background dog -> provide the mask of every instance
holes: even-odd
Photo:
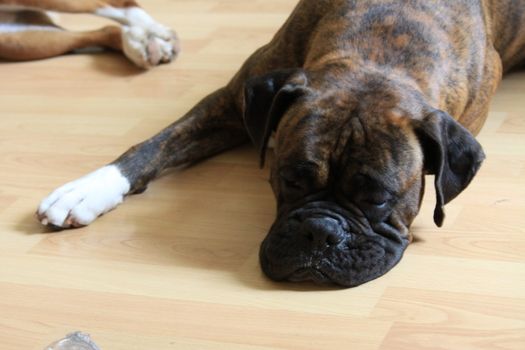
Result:
[[[15,60],[32,60],[53,57],[77,50],[94,47],[103,47],[123,52],[133,63],[142,68],[149,68],[158,64],[171,62],[177,55],[180,49],[178,40],[174,31],[158,23],[132,0],[110,0],[104,1],[84,0],[0,0],[0,59]],[[71,32],[59,26],[50,15],[49,11],[72,13],[84,13],[105,17],[119,22],[122,26],[107,26],[98,30],[83,32]]]

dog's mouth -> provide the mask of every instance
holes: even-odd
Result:
[[[261,248],[260,257],[261,265],[266,275],[272,279],[278,281],[301,282],[312,282],[319,285],[325,285],[334,284],[334,279],[329,270],[325,271],[320,265],[319,263],[314,263],[312,258],[308,259],[309,261],[299,265],[295,265],[291,264],[286,266],[279,266],[273,262],[270,262],[264,248]]]
[[[300,268],[290,275],[287,279],[292,282],[313,282],[317,284],[332,284],[332,278],[321,270],[317,268],[313,267],[307,267],[305,268]]]
[[[355,217],[339,208],[332,209],[334,203],[311,203],[286,215],[281,215],[276,221],[261,246],[260,253],[261,267],[267,276],[276,281],[309,282],[322,285],[335,284],[345,287],[353,287],[374,279],[388,272],[400,259],[408,244],[408,240],[384,223],[372,225],[363,217]]]

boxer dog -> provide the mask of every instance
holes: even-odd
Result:
[[[142,68],[148,68],[163,63],[171,62],[177,55],[180,49],[177,37],[173,31],[158,23],[132,0],[0,0],[0,59],[9,60],[32,60],[52,57],[77,50],[94,47],[103,47],[123,52],[133,63]],[[48,11],[75,13],[88,13],[108,18],[119,22],[122,26],[107,26],[98,30],[83,32],[73,32],[63,29],[54,22]]]
[[[38,210],[38,218],[44,225],[65,228],[87,225],[122,202],[126,195],[141,192],[164,169],[193,163],[251,140],[259,151],[262,166],[270,137],[274,135],[275,143],[270,182],[277,202],[277,218],[260,248],[260,263],[267,276],[276,281],[312,281],[316,283],[333,283],[347,287],[356,286],[385,274],[400,260],[411,239],[409,228],[420,208],[426,175],[433,174],[436,197],[434,220],[438,227],[444,222],[444,207],[470,184],[485,157],[481,147],[474,137],[486,119],[490,102],[504,72],[525,62],[525,0],[302,0],[270,43],[257,50],[228,84],[206,97],[184,116],[152,138],[133,147],[110,164],[59,188],[44,199]]]

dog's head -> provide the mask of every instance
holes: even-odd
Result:
[[[365,79],[359,84],[346,84],[338,77],[325,74],[318,82],[314,73],[292,68],[249,80],[245,88],[244,122],[251,139],[260,152],[263,164],[269,137],[275,135],[275,156],[271,170],[271,184],[277,200],[277,218],[261,246],[260,259],[263,270],[273,280],[304,281],[309,280],[319,283],[334,283],[344,286],[355,286],[383,275],[399,261],[409,242],[408,228],[419,211],[424,189],[424,175],[435,174],[436,204],[433,221],[441,227],[444,217],[444,205],[466,188],[478,170],[484,157],[481,147],[471,134],[445,112],[428,108],[423,102],[401,96],[381,80]]]

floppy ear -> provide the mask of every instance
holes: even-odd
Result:
[[[244,95],[244,121],[245,127],[252,141],[260,153],[260,167],[264,166],[265,155],[268,141],[272,133],[276,128],[281,118],[297,98],[303,95],[306,91],[307,78],[302,69],[287,69],[283,70],[279,70],[263,76],[249,79],[245,84]]]
[[[467,187],[479,169],[485,156],[481,146],[475,139],[473,135],[445,112],[436,109],[423,119],[416,122],[416,130],[422,146],[425,160],[425,171],[429,174],[435,174],[436,205],[434,213],[434,220],[437,226],[441,227],[444,219],[444,205],[453,199]]]

